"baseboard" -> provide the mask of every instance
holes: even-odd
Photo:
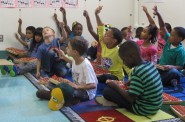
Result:
[[[7,51],[3,50],[0,50],[0,59],[6,59],[8,56],[9,55]]]

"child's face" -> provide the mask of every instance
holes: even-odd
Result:
[[[149,37],[149,31],[147,27],[145,28],[144,28],[141,34],[141,39],[148,39]]]
[[[35,36],[35,40],[36,42],[40,42],[42,40],[42,36],[36,35]]]
[[[76,25],[73,31],[75,36],[81,36],[82,35],[83,27],[82,26],[78,24],[79,25]]]
[[[122,60],[125,65],[129,68],[133,68],[133,63],[134,65],[133,61],[135,61],[130,57],[121,57]]]
[[[176,31],[173,29],[171,32],[171,34],[168,41],[170,41],[168,42],[174,45],[179,45],[179,44],[182,40],[178,35]]]
[[[104,42],[103,40],[104,44],[108,45],[106,44],[109,44],[113,42],[112,40],[114,40],[114,38],[112,30],[108,30],[105,35],[104,38]]]
[[[26,38],[30,39],[33,38],[33,34],[31,30],[26,30]]]
[[[123,39],[127,39],[126,38],[128,34],[128,30],[127,29],[123,31],[122,30]]]
[[[73,50],[69,41],[67,48],[66,47],[66,51],[69,56],[73,56]]]
[[[54,31],[50,28],[48,27],[47,29],[47,27],[43,29],[42,34],[44,39],[52,36],[54,37],[55,35]]]

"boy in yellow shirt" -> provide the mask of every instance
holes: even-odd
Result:
[[[101,20],[99,16],[100,11],[101,13],[102,7],[103,6],[99,6],[95,11],[96,20],[98,25],[98,29],[99,41],[100,44],[102,49],[101,52],[101,64],[103,67],[111,72],[111,75],[107,74],[102,75],[98,77],[98,81],[101,82],[105,83],[107,79],[116,80],[123,80],[124,77],[123,68],[129,76],[130,78],[131,69],[130,69],[124,65],[118,53],[119,48],[118,45],[119,44],[121,43],[123,38],[122,35],[121,31],[118,29],[113,27],[105,33],[104,25]]]

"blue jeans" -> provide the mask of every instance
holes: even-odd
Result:
[[[62,77],[66,75],[67,74],[66,63],[64,60],[60,60],[56,52],[52,50],[48,50],[50,51],[46,52],[46,56],[45,54],[43,58],[42,56],[41,63],[41,65],[44,71],[48,72],[46,73],[51,75],[56,74],[58,76]]]
[[[182,77],[182,73],[176,69],[174,68],[172,69],[171,69],[168,71],[158,70],[161,76],[162,83],[164,84],[168,83],[173,79],[177,79],[178,83],[179,82],[181,77]]]
[[[36,62],[30,62],[26,63],[20,63],[17,65],[19,73],[18,71],[19,76],[20,75],[28,72],[36,69]]]

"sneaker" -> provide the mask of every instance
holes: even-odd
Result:
[[[176,87],[177,85],[177,79],[172,79],[170,83],[172,85],[170,86]]]
[[[38,90],[36,93],[36,96],[41,99],[43,99],[50,100],[51,96],[51,91],[42,90]]]
[[[108,106],[111,107],[109,106],[115,107],[119,106],[117,104],[106,99],[102,96],[97,96],[95,99],[97,103],[102,105],[103,106]]]

